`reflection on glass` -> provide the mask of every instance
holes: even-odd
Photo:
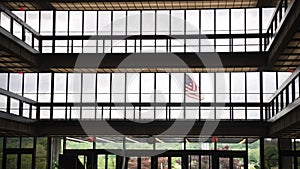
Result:
[[[157,162],[157,166],[158,164],[157,168],[160,169],[168,169],[168,157],[158,157]]]

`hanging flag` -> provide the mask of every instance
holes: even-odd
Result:
[[[185,80],[185,95],[190,98],[200,100],[204,99],[202,98],[201,98],[200,94],[200,90],[196,83],[189,75],[186,75]]]

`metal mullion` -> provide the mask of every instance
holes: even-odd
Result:
[[[127,111],[127,103],[126,105],[127,101],[127,72],[125,72],[124,74],[125,78],[124,76],[125,85],[123,86],[125,86],[124,91],[124,106],[125,104],[124,109],[124,119],[126,119]]]
[[[110,34],[112,38],[113,33],[113,13],[115,12],[111,11],[111,24],[110,22],[111,26],[111,31]],[[112,44],[113,45],[112,41],[113,41],[111,38],[110,43],[110,48],[111,46],[110,51],[111,54],[112,52],[113,48]]]
[[[96,70],[95,77],[96,75],[95,80],[95,119],[97,119],[97,111],[98,113],[97,109],[98,105],[97,102],[97,94],[98,92],[97,88],[98,84],[98,77],[97,72]]]
[[[244,10],[244,33],[246,36],[247,32],[247,13],[245,8]],[[244,50],[246,53],[247,49],[247,39],[245,35],[244,40]]]
[[[185,36],[184,41],[184,51],[182,52],[186,53],[186,10],[184,10],[184,36],[185,34],[184,38]]]
[[[232,85],[231,82],[231,72],[229,72],[229,103],[232,103],[232,91],[231,88],[232,90],[231,85]],[[234,120],[234,112],[233,114],[234,110],[233,106],[231,106],[230,109],[230,119],[233,120]]]
[[[216,9],[214,9],[214,35],[216,35]],[[216,51],[216,38],[214,38],[214,51]]]
[[[127,37],[128,35],[127,30],[128,32],[128,11],[126,11],[125,14],[125,36]],[[127,40],[128,42],[127,38],[125,40],[125,53],[127,53],[128,49]]]
[[[291,82],[292,88],[292,93],[291,91],[292,97],[291,103],[292,102],[295,100],[295,92],[296,94],[295,87],[295,82],[296,78]]]
[[[201,73],[198,73],[199,80],[198,78],[199,86],[198,85],[199,94],[199,104],[198,109],[199,107],[198,114],[199,112],[198,117],[200,122],[201,118],[201,100],[202,96],[201,89]]]
[[[247,89],[247,74],[245,71],[244,75],[245,73],[245,104],[246,102],[245,107],[245,118],[246,122],[248,119],[247,118],[248,112],[247,111],[248,107],[247,104],[248,106],[247,102],[248,104],[247,99],[247,92],[248,94]]]
[[[214,83],[214,104],[216,104],[216,77],[216,73],[213,73],[214,77],[213,75],[214,79],[213,81]],[[215,120],[217,116],[216,115],[216,105],[214,107],[214,118]]]
[[[83,73],[80,73],[81,78],[80,81],[81,86],[80,87],[80,119],[82,119],[82,105],[83,91],[82,93],[83,89]]]
[[[99,53],[98,47],[99,49],[99,42],[98,44],[99,38],[98,40],[98,35],[99,31],[98,33],[99,25],[98,21],[99,23],[99,18],[98,11],[94,11],[96,12],[96,21],[97,19],[96,24],[96,38],[97,36],[96,41],[96,53]],[[96,75],[96,80],[97,78],[97,73]],[[97,85],[97,82],[96,83]],[[97,102],[97,99],[96,100]]]
[[[111,108],[112,100],[112,73],[110,73],[110,85],[109,83],[110,87],[110,100],[109,113],[109,120],[111,120],[111,113],[112,111],[111,110],[112,106]]]
[[[158,73],[154,73],[154,103],[156,103],[156,98],[157,100],[156,96],[157,96],[156,94],[157,92],[156,93],[157,87],[156,85],[158,84],[156,84],[157,78],[156,74]],[[156,106],[154,106],[154,121],[156,118]]]
[[[50,95],[51,99],[50,104],[51,102],[50,111],[50,118],[52,121],[53,117],[53,110],[54,96],[54,74],[52,71],[51,76],[51,97]],[[40,115],[40,110],[39,113]]]
[[[260,43],[259,47],[259,51],[262,52],[263,50],[262,46],[263,42],[262,43],[263,38],[262,29],[262,16],[263,18],[262,13],[262,9],[263,8],[259,7],[259,38],[260,36],[259,40],[260,42],[258,43]]]
[[[184,92],[184,105],[187,105],[185,104],[186,102],[186,94],[185,85],[183,86],[184,90],[183,88]],[[182,107],[184,108],[184,112],[183,110],[184,115],[183,118],[186,119],[186,106]],[[186,84],[186,73],[182,74],[184,75],[184,84]]]
[[[230,34],[229,43],[229,52],[233,52],[233,41],[232,32],[231,21],[232,23],[231,19],[231,16],[232,12],[231,14],[231,9],[229,9],[229,36]]]
[[[202,27],[201,22],[201,15],[202,17],[201,12],[202,10],[199,9],[198,12],[199,10],[199,27],[198,34],[201,35],[201,25]],[[199,54],[201,51],[201,38],[199,38],[199,43],[198,41],[199,44],[199,48],[198,46],[199,50]],[[200,74],[200,73],[199,72],[199,74]],[[200,86],[200,83],[199,84]],[[200,119],[199,118],[199,120],[200,120]]]
[[[141,90],[142,84],[141,77],[142,79],[141,73],[140,71],[139,76],[139,103],[141,103],[141,93],[142,91]],[[139,106],[139,120],[141,120],[141,106]]]
[[[154,43],[154,53],[157,53],[157,37],[156,39],[157,31],[157,10],[154,11],[155,15],[155,20],[154,24],[155,22],[154,30],[155,28],[154,32],[155,36]]]
[[[65,73],[67,74],[66,77],[67,75],[66,80],[66,99],[65,103],[68,103],[68,92],[69,94],[68,89],[69,77],[69,73]],[[67,110],[67,106],[65,106],[65,117],[66,121],[68,117],[66,116],[68,116],[67,113],[68,115]]]
[[[169,73],[169,103],[171,103],[171,73]],[[171,116],[170,113],[171,113],[171,109],[170,105],[168,110],[167,108],[166,117],[167,119],[165,120],[168,120],[168,113],[169,115],[169,121]]]

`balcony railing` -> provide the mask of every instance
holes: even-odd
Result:
[[[24,22],[11,12],[1,5],[0,6],[0,28],[2,28],[2,30],[9,32],[9,33],[29,46],[37,51],[39,51],[40,41],[40,36],[38,32],[37,32]]]
[[[272,41],[274,38],[282,21],[283,21],[285,13],[286,13],[288,6],[288,0],[280,0],[278,3],[274,12],[271,20],[267,29],[265,36],[265,50],[267,50],[267,49],[272,42]]]
[[[268,119],[268,120],[274,117],[283,110],[296,100],[299,99],[300,83],[299,85],[300,77],[300,67],[298,67],[293,73],[281,86],[273,95],[271,98],[270,98],[268,107],[266,107],[267,112],[266,115],[266,119]]]

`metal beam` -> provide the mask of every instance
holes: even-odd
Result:
[[[36,122],[37,133],[41,136],[45,136],[49,135],[58,136],[66,135],[71,136],[79,136],[92,135],[115,135],[117,131],[125,135],[164,135],[164,131],[165,131],[171,128],[175,121],[153,121],[149,123],[136,123],[132,121],[121,120],[109,121],[95,121],[91,120],[83,121],[59,121],[61,120],[53,121],[43,121]],[[232,136],[249,137],[253,136],[266,137],[268,132],[268,128],[269,124],[265,122],[255,121],[221,121],[216,129],[213,133],[213,135],[218,136]],[[171,130],[175,132],[168,132],[168,135],[184,135],[192,136],[199,135],[203,129],[204,125],[216,125],[216,121],[207,122],[203,121],[196,121],[189,132],[187,134],[184,128],[194,122],[184,121],[176,121],[177,130]],[[88,129],[81,127],[83,126],[88,126]]]
[[[82,54],[43,54],[37,55],[37,59],[39,57],[40,69],[46,71],[52,68],[188,68],[204,68],[202,67],[211,68],[234,67],[265,67],[267,60],[267,53],[261,52],[236,52],[232,53],[171,53],[133,53],[135,54],[127,53],[117,53],[95,54],[90,54],[86,53]],[[222,62],[222,64],[218,64],[218,60]]]

